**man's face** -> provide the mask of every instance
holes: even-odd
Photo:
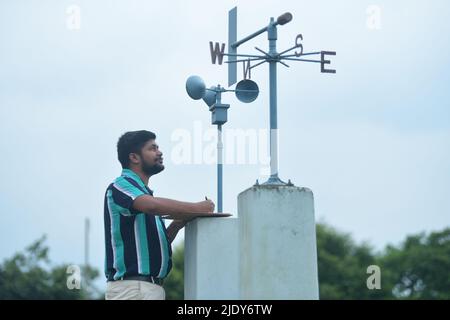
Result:
[[[150,176],[158,173],[164,170],[163,160],[162,155],[163,155],[155,141],[156,140],[149,140],[144,146],[141,150],[140,159],[141,157],[141,168],[144,173]]]

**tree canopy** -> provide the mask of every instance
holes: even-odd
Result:
[[[84,266],[79,268],[80,272],[80,286],[74,286],[69,283],[73,272],[68,273],[69,264],[65,264],[52,266],[48,257],[49,249],[45,244],[46,237],[43,236],[28,247],[22,252],[16,253],[12,258],[4,260],[0,267],[0,299],[28,299],[26,300],[41,299],[50,300],[61,299],[65,300],[72,299],[86,299],[99,298],[99,294],[93,286],[91,286],[91,282],[98,276],[99,272],[92,268]]]

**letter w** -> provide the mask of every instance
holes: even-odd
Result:
[[[219,46],[221,45],[217,42],[215,44],[213,49],[213,42],[211,41],[208,43],[210,44],[210,48],[212,64],[215,64],[216,62],[216,58],[218,55],[218,62],[221,66],[223,59],[225,47],[225,43],[222,43],[221,49]]]

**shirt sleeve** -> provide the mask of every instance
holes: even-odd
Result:
[[[135,186],[126,179],[121,177],[116,180],[113,184],[112,189],[112,197],[115,203],[121,207],[128,210],[131,213],[138,213],[133,208],[133,203],[136,198],[142,195],[147,194]]]

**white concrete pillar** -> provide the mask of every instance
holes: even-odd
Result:
[[[198,218],[186,224],[185,235],[184,270],[185,300],[209,299],[211,300],[220,299],[239,299],[238,248],[238,227],[236,218]]]
[[[318,284],[317,256],[313,193],[310,189],[291,186],[270,186],[260,185],[251,187],[238,195],[239,241],[240,260],[239,264],[240,280],[240,299],[319,299]]]

